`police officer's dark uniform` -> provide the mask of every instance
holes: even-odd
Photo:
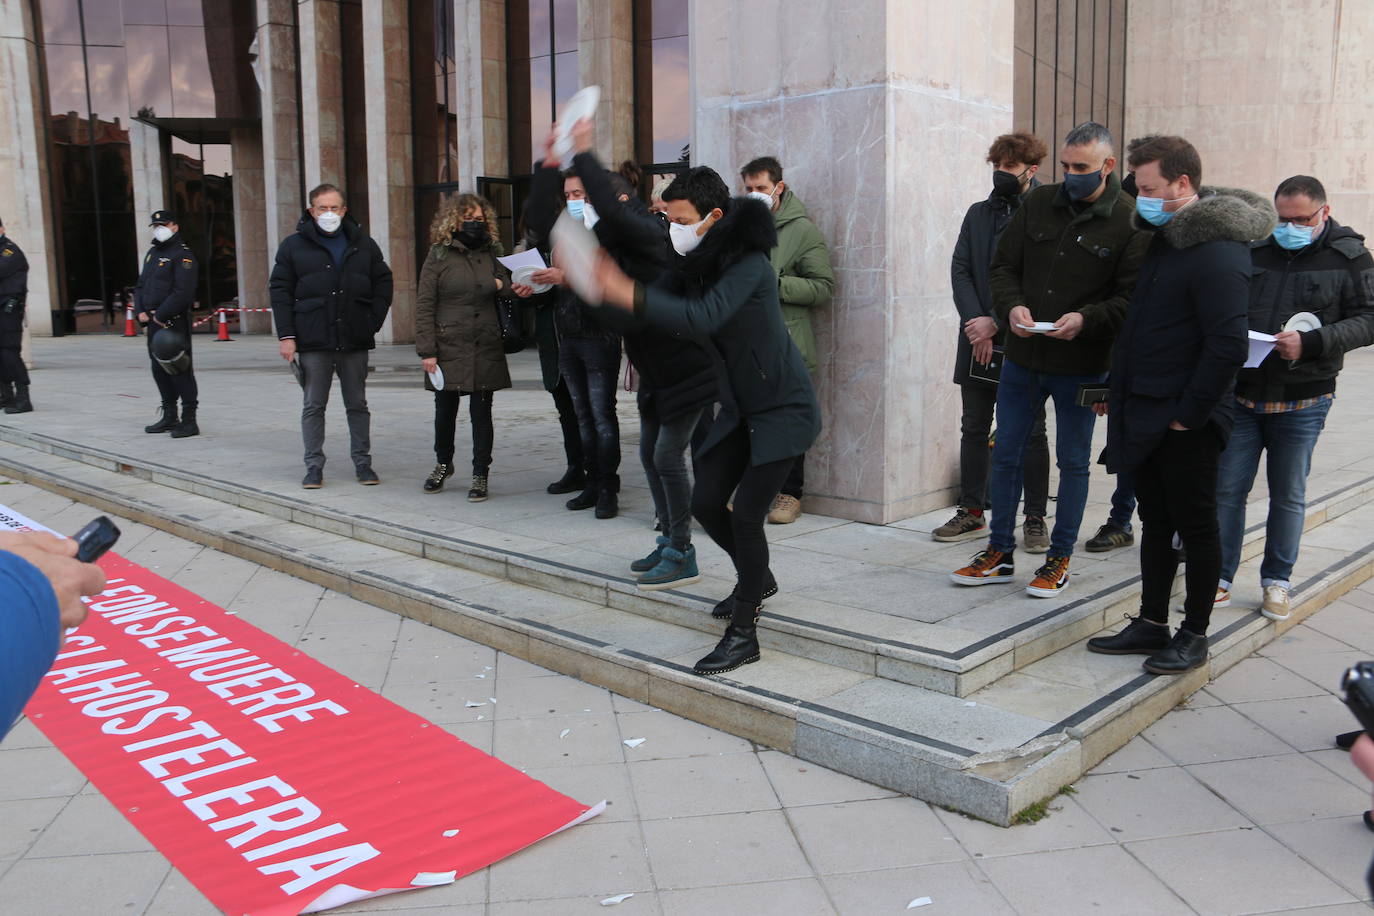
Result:
[[[0,408],[10,414],[33,411],[29,393],[30,379],[21,354],[24,314],[27,289],[28,263],[22,249],[5,234],[2,221],[0,224]]]
[[[147,340],[153,377],[161,395],[161,420],[144,428],[147,433],[171,432],[173,439],[197,435],[199,431],[196,420],[198,389],[191,365],[173,375],[168,373],[154,355],[154,342],[159,334],[174,330],[184,337],[187,356],[190,352],[191,311],[197,286],[198,264],[191,250],[176,231],[164,241],[154,241],[145,257],[141,274],[135,288],[135,305],[139,313],[148,315]],[[150,226],[157,227],[177,222],[171,211],[159,210],[152,214]],[[181,401],[181,415],[178,421],[177,398]]]

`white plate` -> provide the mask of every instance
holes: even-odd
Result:
[[[445,381],[442,369],[436,365],[436,367],[432,372],[428,373],[429,380],[434,390],[438,391],[443,390]]]
[[[1018,327],[1029,332],[1040,334],[1046,333],[1055,329],[1055,325],[1053,322],[1039,321],[1032,324],[1033,325],[1018,324]]]
[[[575,219],[565,210],[559,217],[552,230],[555,264],[563,269],[565,278],[576,294],[589,305],[598,306],[603,303],[603,290],[595,275],[596,258],[600,248],[595,233],[585,227],[582,222]]]
[[[1321,327],[1321,323],[1317,316],[1309,312],[1300,312],[1293,315],[1283,326],[1284,331],[1302,332],[1316,329]]]
[[[528,265],[518,268],[512,272],[512,281],[517,284],[531,287],[536,294],[544,293],[553,288],[551,284],[533,282],[532,275],[542,269]]]
[[[591,85],[580,90],[565,103],[559,119],[559,133],[553,145],[554,152],[560,158],[563,168],[571,168],[574,154],[571,132],[575,123],[583,118],[594,118],[600,99],[599,85]]]

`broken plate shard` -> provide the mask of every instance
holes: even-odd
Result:
[[[632,893],[625,893],[602,899],[599,905],[606,906],[610,906],[618,904],[635,895]]]

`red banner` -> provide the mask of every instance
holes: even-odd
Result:
[[[110,577],[106,592],[89,600],[88,621],[68,634],[62,650],[26,712],[41,729],[172,863],[215,904],[229,914],[291,914],[317,911],[352,901],[411,888],[446,884],[600,812],[552,790],[199,597],[111,553],[100,563]],[[40,527],[0,505],[0,528]]]

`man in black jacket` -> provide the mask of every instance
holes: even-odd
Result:
[[[179,234],[179,226],[170,210],[157,210],[151,216],[154,240],[146,256],[134,291],[139,323],[145,326],[152,373],[161,397],[161,416],[159,421],[145,428],[146,433],[170,432],[173,439],[199,435],[197,420],[198,388],[191,362],[191,311],[195,300],[199,266],[192,251]],[[158,358],[157,339],[165,334],[179,336],[184,347],[185,365],[170,372]],[[181,417],[177,415],[177,399],[181,400]]]
[[[22,358],[22,342],[28,271],[28,264],[23,251],[6,233],[4,225],[0,221],[0,406],[5,413],[12,414],[32,411],[29,390],[30,379]]]
[[[1217,604],[1227,604],[1240,559],[1248,495],[1256,475],[1261,452],[1266,452],[1269,507],[1264,555],[1260,571],[1263,595],[1260,613],[1273,620],[1288,618],[1290,579],[1297,558],[1305,517],[1305,485],[1313,451],[1332,404],[1344,353],[1374,343],[1374,261],[1359,233],[1333,220],[1321,181],[1309,176],[1294,176],[1279,184],[1274,199],[1280,223],[1270,237],[1252,247],[1248,329],[1278,336],[1275,348],[1257,367],[1242,369],[1235,384],[1235,429],[1221,460],[1218,502],[1222,557]]]
[[[990,459],[989,441],[997,395],[995,365],[1000,365],[999,325],[995,317],[989,285],[989,271],[998,240],[1026,194],[1039,184],[1034,177],[1048,151],[1043,141],[1028,132],[998,136],[989,149],[986,161],[993,166],[993,189],[988,198],[972,205],[967,211],[952,258],[951,273],[954,302],[960,318],[954,381],[961,389],[960,493],[954,517],[933,531],[934,541],[959,542],[988,534],[984,515]],[[1050,544],[1045,519],[1048,496],[1049,455],[1043,405],[1036,413],[1024,454],[1025,521],[1022,535],[1027,553],[1044,553]],[[999,357],[994,363],[994,349]]]
[[[1246,314],[1250,268],[1248,242],[1267,236],[1274,226],[1273,205],[1248,191],[1201,187],[1201,161],[1194,147],[1181,137],[1165,136],[1144,144],[1130,156],[1138,188],[1137,225],[1153,235],[1126,318],[1112,354],[1108,439],[1103,458],[1110,472],[1134,471],[1142,533],[1140,550],[1142,579],[1141,612],[1120,634],[1088,640],[1088,649],[1106,654],[1147,654],[1144,670],[1157,674],[1178,674],[1205,664],[1208,653],[1206,636],[1221,559],[1216,506],[1218,461],[1232,425],[1230,406],[1233,381],[1247,354]],[[1176,532],[1187,552],[1185,620],[1171,640],[1168,627],[1169,600],[1179,561],[1173,542]]]
[[[333,185],[321,184],[309,193],[309,207],[293,234],[280,243],[271,275],[270,292],[281,357],[289,362],[295,359],[304,373],[305,387],[302,421],[306,471],[302,487],[317,490],[323,484],[325,413],[333,376],[338,374],[349,426],[351,456],[359,484],[374,485],[381,482],[372,467],[370,449],[370,414],[364,395],[369,353],[389,311],[393,289],[392,274],[377,243],[353,220],[347,217],[343,193]]]

